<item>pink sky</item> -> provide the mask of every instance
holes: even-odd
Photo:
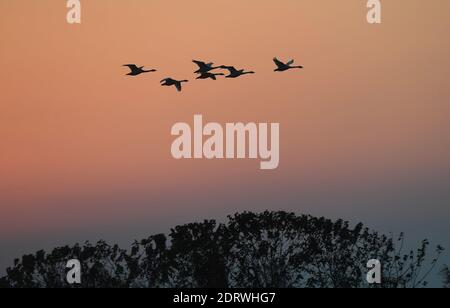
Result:
[[[447,195],[438,195],[450,178],[450,89],[448,85],[450,67],[448,31],[450,24],[450,2],[446,0],[424,1],[383,1],[383,25],[367,25],[364,1],[262,0],[256,5],[251,1],[176,1],[169,5],[167,1],[85,1],[82,25],[68,25],[65,21],[65,1],[0,0],[0,108],[0,238],[8,242],[31,237],[47,238],[56,233],[61,240],[79,235],[97,237],[122,234],[124,238],[136,236],[137,230],[165,228],[194,219],[215,217],[246,209],[285,209],[324,215],[347,217],[381,224],[393,213],[406,227],[405,208],[409,221],[426,220],[427,227],[436,216],[450,218]],[[281,160],[279,169],[268,172],[259,170],[258,161],[175,161],[170,154],[170,129],[175,122],[192,122],[193,114],[202,114],[207,122],[279,122],[281,126]],[[254,70],[258,73],[238,80],[194,81],[192,58]],[[134,79],[125,77],[126,69],[120,66],[130,61],[156,69],[160,72]],[[276,74],[271,60],[275,55],[283,59],[294,58],[305,70]],[[168,76],[192,80],[181,94],[159,86],[159,80]]]

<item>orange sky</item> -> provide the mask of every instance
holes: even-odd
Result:
[[[362,194],[367,187],[375,189],[374,196],[385,187],[408,185],[409,181],[430,182],[450,176],[450,89],[448,84],[450,69],[448,30],[450,25],[450,2],[446,0],[421,1],[415,0],[383,1],[383,25],[367,25],[365,0],[334,1],[328,0],[241,1],[217,0],[178,1],[140,0],[118,1],[83,1],[82,25],[67,25],[65,1],[0,0],[0,232],[5,239],[45,230],[62,232],[95,225],[134,224],[136,220],[165,221],[168,226],[186,220],[187,214],[196,217],[245,209],[259,209],[259,200],[271,200],[275,207],[300,211],[312,209],[301,205],[300,191],[322,196],[329,204],[321,213],[325,216],[336,200],[325,195],[332,191],[337,195],[356,192]],[[279,122],[281,126],[281,158],[279,170],[262,172],[257,161],[175,161],[170,156],[170,128],[176,121],[191,122],[194,114],[202,114],[206,122]],[[254,70],[258,73],[236,80],[194,81],[192,58]],[[295,58],[305,70],[276,74],[271,60],[275,55],[282,59]],[[158,73],[133,79],[125,77],[124,63],[135,63],[158,69]],[[182,94],[159,86],[159,80],[168,76],[191,80]],[[436,215],[449,214],[448,205],[436,204],[415,204],[419,213],[427,207],[436,210]],[[369,212],[351,205],[351,209]]]

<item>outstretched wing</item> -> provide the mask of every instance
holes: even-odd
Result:
[[[193,64],[194,63],[202,70],[206,70],[210,68],[206,63],[201,61],[193,60]]]
[[[127,67],[132,71],[135,71],[140,69],[134,64],[127,64],[122,66]]]
[[[224,66],[221,68],[223,68],[229,71],[231,74],[239,72],[238,71],[235,67],[231,66]]]
[[[275,57],[273,60],[274,62],[279,68],[282,67],[286,66],[286,65]]]
[[[295,61],[294,60],[291,60],[285,64],[289,66],[293,64],[294,64]]]
[[[177,82],[175,85],[178,91],[181,92],[182,90],[182,86],[181,82]]]

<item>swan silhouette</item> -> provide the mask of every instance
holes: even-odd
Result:
[[[275,72],[283,72],[292,69],[303,69],[303,66],[292,66],[293,63],[294,65],[294,60],[290,60],[289,62],[285,63],[282,62],[276,58],[273,59],[277,67],[275,70]]]
[[[127,67],[130,69],[130,73],[126,74],[129,76],[137,76],[144,73],[156,72],[156,70],[154,69],[148,70],[144,70],[144,66],[138,67],[137,65],[133,64],[127,64],[122,66]]]
[[[243,75],[250,74],[255,74],[255,72],[251,71],[247,71],[247,73],[244,69],[240,70],[237,70],[235,67],[231,66],[221,66],[220,68],[228,70],[230,74],[225,77],[228,78],[237,78]]]
[[[206,63],[201,61],[193,60],[193,64],[194,62],[199,68],[198,70],[193,73],[200,74],[210,72],[210,71],[221,67],[213,67],[214,63]]]
[[[223,76],[226,74],[220,73],[215,73],[207,72],[203,72],[205,73],[201,73],[199,77],[195,78],[198,79],[208,79],[217,80],[217,76]]]
[[[182,90],[182,83],[188,82],[188,80],[180,80],[182,81],[175,80],[171,78],[168,78],[161,80],[161,86],[175,86],[180,93]]]

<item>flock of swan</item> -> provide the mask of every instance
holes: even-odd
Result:
[[[249,74],[255,74],[255,71],[247,71],[244,69],[237,69],[233,66],[227,66],[223,65],[219,66],[214,66],[214,63],[206,63],[201,61],[193,60],[193,62],[198,66],[198,70],[193,72],[199,76],[195,79],[208,79],[217,80],[217,76],[225,76],[225,78],[237,78]],[[294,60],[291,60],[285,63],[275,58],[273,60],[276,66],[275,72],[282,72],[293,69],[303,69],[303,66],[294,66]],[[143,66],[138,66],[135,64],[127,64],[123,67],[128,67],[130,71],[127,75],[130,76],[137,76],[146,73],[150,73],[158,71],[154,69],[147,69]],[[180,93],[182,90],[182,84],[188,82],[188,80],[176,80],[172,78],[166,78],[160,81],[161,86],[175,86]],[[214,72],[219,69],[228,71],[228,75],[222,72]]]

